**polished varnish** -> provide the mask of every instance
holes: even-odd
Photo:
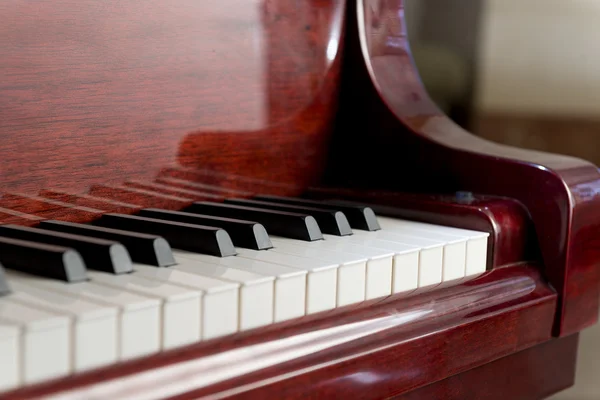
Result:
[[[490,232],[488,273],[454,285],[425,288],[257,329],[7,393],[2,398],[37,398],[55,394],[83,398],[228,398],[420,398],[461,399],[542,398],[573,384],[578,332],[594,323],[598,314],[600,247],[600,174],[595,166],[574,158],[510,148],[482,140],[458,127],[435,107],[421,83],[412,60],[406,30],[403,0],[237,0],[121,1],[16,0],[0,5],[0,78],[0,191],[0,222],[32,226],[45,219],[92,223],[111,211],[132,214],[147,206],[179,211],[198,200],[212,201],[263,194],[347,199],[370,204],[380,214]]]

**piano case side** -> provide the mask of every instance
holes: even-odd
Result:
[[[373,190],[450,193],[464,191],[513,198],[525,206],[533,221],[543,261],[544,274],[559,294],[559,305],[555,327],[555,335],[566,336],[596,323],[599,306],[600,233],[600,174],[595,166],[575,158],[513,148],[489,142],[470,134],[455,124],[435,106],[423,87],[411,56],[404,18],[404,1],[353,0],[348,14],[346,47],[340,109],[325,184],[337,187],[355,188],[357,192]],[[379,198],[372,196],[373,203]]]

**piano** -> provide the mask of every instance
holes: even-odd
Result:
[[[594,165],[574,158],[512,148],[485,141],[460,128],[439,111],[425,92],[411,58],[404,17],[404,0],[190,0],[168,1],[16,0],[1,4],[0,47],[0,161],[0,398],[5,399],[262,399],[339,398],[382,399],[541,399],[573,385],[579,332],[597,322],[600,261],[600,174]]]

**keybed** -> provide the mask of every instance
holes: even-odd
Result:
[[[47,220],[34,227],[0,225],[0,263],[4,265],[0,272],[0,391],[167,350],[320,312],[442,283],[460,282],[486,271],[488,233],[376,216],[372,209],[366,206],[272,196],[257,196],[251,200],[229,199],[224,203],[197,201],[180,210],[149,208],[126,214],[108,213],[88,223]],[[118,190],[146,194],[147,188],[136,184]],[[101,197],[104,192],[99,187],[93,194]],[[60,199],[74,199],[62,193]]]

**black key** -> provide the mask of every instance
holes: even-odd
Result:
[[[4,237],[0,237],[0,262],[7,268],[38,276],[60,280],[73,283],[87,280],[87,273],[83,258],[76,250],[66,247],[10,238]]]
[[[352,230],[348,221],[343,213],[339,211],[323,209],[321,208],[309,207],[276,203],[265,201],[242,199],[226,199],[225,202],[229,204],[267,209],[286,212],[294,212],[313,216],[316,220],[322,232],[334,235],[343,236],[352,234]]]
[[[162,267],[173,265],[176,263],[169,244],[165,239],[159,236],[142,233],[121,230],[83,224],[61,221],[48,220],[40,223],[41,228],[54,231],[69,233],[104,239],[119,242],[127,249],[133,261],[146,264]]]
[[[30,241],[71,248],[75,249],[81,256],[88,268],[100,271],[109,272],[115,274],[129,273],[133,270],[130,257],[125,247],[118,242],[71,234],[57,232],[41,229],[15,225],[0,225],[0,236],[10,238]]]
[[[4,267],[0,266],[0,296],[2,296],[10,293],[11,291],[6,278],[5,273]]]
[[[310,200],[306,199],[266,195],[260,195],[253,198],[257,200],[270,202],[319,208],[343,212],[350,224],[351,228],[356,229],[370,231],[376,231],[381,229],[377,220],[376,214],[370,207],[357,204],[338,204],[334,202]]]
[[[272,248],[272,244],[265,228],[257,222],[206,215],[157,209],[143,209],[138,214],[145,217],[186,223],[206,225],[213,226],[225,229],[231,237],[235,246],[245,248],[256,250],[262,250]]]
[[[220,228],[208,226],[168,221],[138,216],[110,213],[102,216],[100,219],[93,222],[95,225],[130,231],[141,232],[163,236],[174,248],[222,257],[235,255],[236,251],[230,237],[226,231]]]
[[[272,234],[278,235],[290,238],[308,241],[321,240],[323,237],[317,221],[311,216],[299,213],[284,212],[251,207],[240,206],[229,204],[210,202],[196,202],[184,210],[187,212],[219,216],[223,217],[255,221],[261,224]]]

